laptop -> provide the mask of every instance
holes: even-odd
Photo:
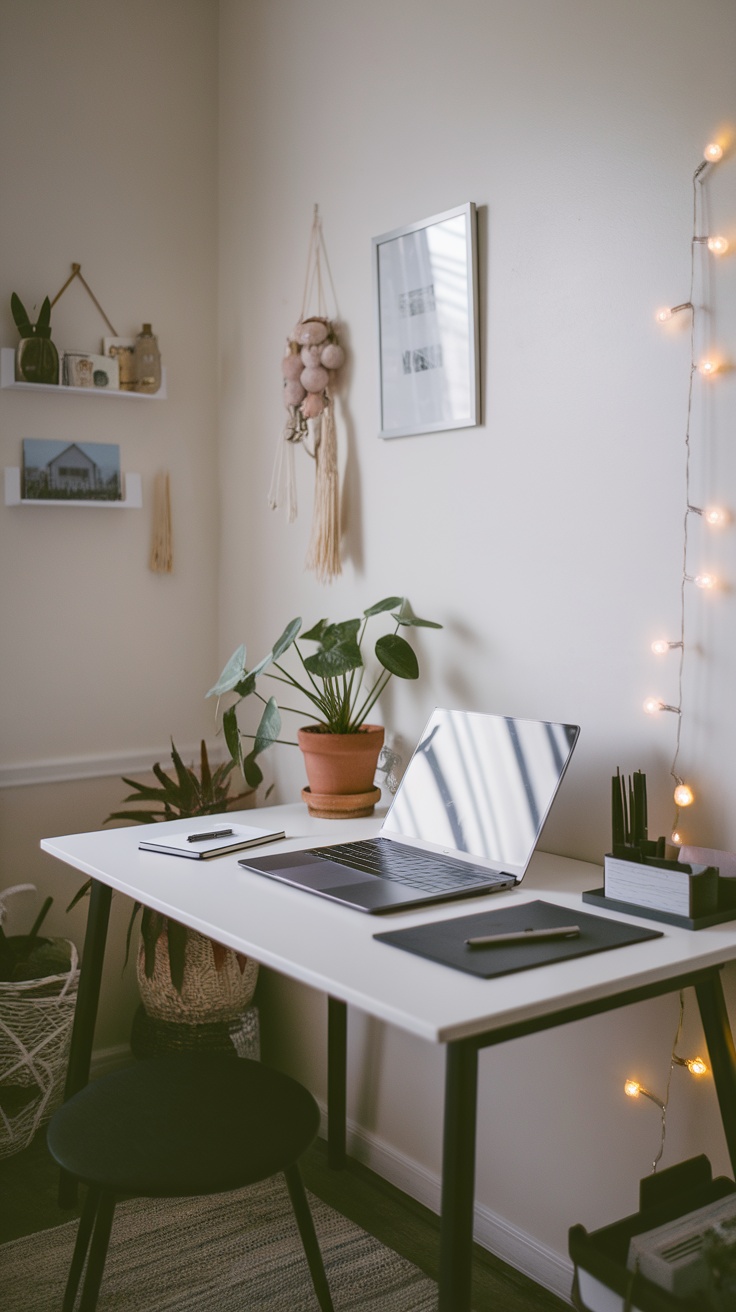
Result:
[[[578,738],[578,726],[438,708],[429,719],[376,838],[240,859],[241,867],[366,913],[380,914],[513,888],[522,881]]]

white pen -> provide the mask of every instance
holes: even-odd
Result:
[[[520,944],[532,940],[552,940],[579,937],[580,931],[578,924],[559,927],[541,928],[530,927],[523,930],[507,932],[485,936],[469,938],[464,942],[471,947],[484,947],[500,945]]]

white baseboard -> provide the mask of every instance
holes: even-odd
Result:
[[[477,1243],[506,1263],[569,1303],[574,1268],[568,1258],[542,1244],[533,1236],[515,1226],[483,1204],[476,1203],[474,1211],[474,1238]],[[347,1128],[347,1145],[349,1154],[406,1194],[439,1215],[441,1187],[439,1176],[349,1120]],[[326,1108],[322,1105],[322,1122],[326,1126]]]

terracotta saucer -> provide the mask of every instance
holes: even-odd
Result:
[[[301,797],[306,804],[310,815],[322,818],[348,819],[364,817],[372,814],[376,803],[381,799],[381,788],[375,787],[366,792],[355,794],[312,794],[308,786],[302,789]]]

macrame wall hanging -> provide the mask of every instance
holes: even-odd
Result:
[[[298,517],[294,455],[298,443],[315,461],[315,495],[311,536],[305,565],[324,584],[341,574],[339,480],[334,410],[334,394],[338,373],[344,361],[344,352],[338,340],[337,326],[339,315],[318,209],[315,204],[309,247],[304,292],[299,320],[287,342],[282,362],[283,396],[288,418],[279,440],[268,501],[272,509],[285,504],[290,523]],[[322,271],[323,261],[328,278],[334,304],[334,315],[328,318]],[[307,314],[310,297],[316,297],[316,313]]]

